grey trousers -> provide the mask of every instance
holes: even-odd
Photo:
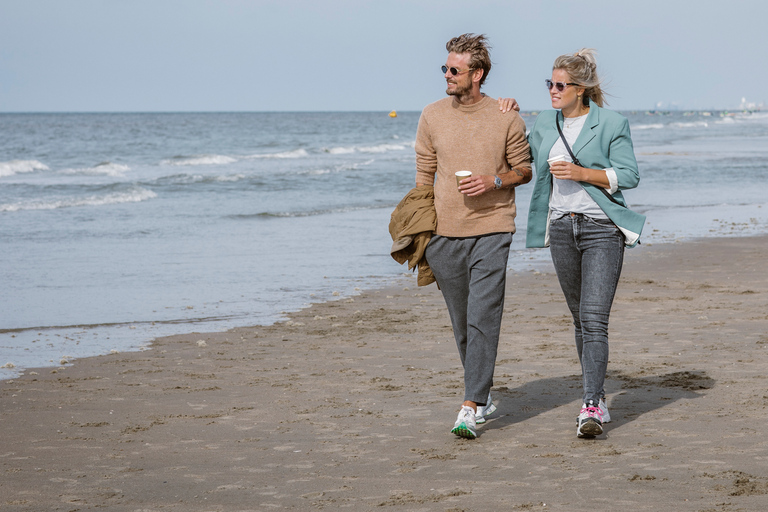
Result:
[[[426,250],[426,257],[444,297],[450,316],[455,338],[464,370],[465,399],[484,406],[492,386],[503,310],[506,279],[506,271],[512,234],[507,232],[476,237],[458,238],[433,236]]]

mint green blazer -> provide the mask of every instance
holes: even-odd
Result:
[[[597,169],[613,168],[618,178],[618,190],[612,195],[619,205],[611,201],[596,186],[581,182],[583,187],[624,234],[626,245],[632,247],[638,243],[646,217],[629,209],[621,191],[636,187],[640,179],[627,119],[616,112],[599,107],[590,100],[590,110],[583,128],[571,149],[583,167]],[[549,245],[549,222],[550,216],[549,203],[552,187],[552,178],[547,161],[550,150],[559,137],[555,122],[563,123],[563,116],[560,110],[549,110],[539,114],[528,137],[535,165],[535,181],[531,199],[527,226],[526,247],[545,247]]]

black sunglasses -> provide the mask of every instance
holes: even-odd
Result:
[[[573,83],[554,82],[549,79],[545,79],[545,83],[548,90],[551,90],[554,85],[558,92],[563,92],[566,86],[576,86],[579,84]]]
[[[454,67],[450,67],[450,68],[444,65],[441,67],[443,74],[444,74],[450,71],[451,75],[456,76],[462,74],[463,74],[472,70],[471,68],[464,71],[460,71],[460,70]]]

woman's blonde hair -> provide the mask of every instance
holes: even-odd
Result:
[[[596,50],[589,48],[584,48],[572,54],[568,55],[562,55],[556,59],[553,65],[553,70],[558,69],[565,71],[569,76],[572,81],[585,88],[585,90],[582,100],[584,105],[588,106],[590,99],[599,106],[603,107],[606,102],[604,97],[605,95],[601,87],[601,82],[597,73],[596,54]]]

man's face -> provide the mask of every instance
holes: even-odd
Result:
[[[470,72],[469,68],[470,54],[459,54],[450,52],[445,65],[448,69],[445,74],[445,78],[447,83],[447,87],[446,94],[456,96],[464,96],[469,94],[472,90],[472,77],[474,73]],[[451,72],[451,67],[460,72],[454,76]]]

